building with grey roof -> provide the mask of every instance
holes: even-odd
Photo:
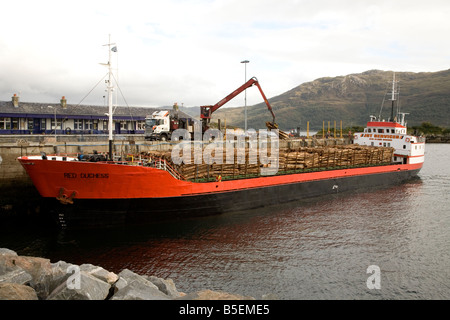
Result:
[[[19,101],[19,97],[15,93],[10,101],[0,101],[0,134],[106,134],[108,131],[108,106],[79,105],[68,104],[64,96],[59,103],[43,103],[23,102]],[[119,106],[114,108],[113,119],[114,123],[113,126],[115,134],[143,134],[145,130],[145,117],[150,116],[153,112],[162,109],[142,107],[127,107]],[[191,117],[183,112],[178,111],[182,117]]]

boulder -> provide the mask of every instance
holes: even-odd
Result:
[[[49,273],[51,272],[51,267],[50,260],[48,259],[36,257],[23,256],[3,255],[2,257],[5,263],[5,266],[10,268],[19,267],[29,273],[33,278],[33,280],[38,280],[42,274]]]
[[[50,261],[51,260],[37,257],[20,256],[12,255],[6,255],[2,254],[4,255],[0,255],[0,274],[4,274],[13,271],[22,270],[29,274],[33,278],[29,281],[31,285],[38,283],[43,276],[51,273],[51,266]]]
[[[134,280],[130,282],[126,286],[116,292],[110,300],[170,300],[170,297],[158,290],[155,286],[148,281]],[[152,284],[149,286],[148,283]]]
[[[25,285],[14,283],[0,283],[0,300],[38,300],[37,295],[33,288]]]
[[[101,267],[95,266],[91,264],[83,264],[80,266],[80,270],[85,272],[111,285],[115,284],[119,279],[119,276],[112,272],[110,272]]]
[[[73,264],[67,263],[63,261],[59,261],[51,264],[50,272],[44,274],[40,277],[39,282],[33,285],[33,286],[36,291],[38,295],[39,299],[45,300],[53,291],[67,280],[72,273],[68,273],[69,267],[74,266]]]
[[[84,271],[80,271],[79,273],[70,274],[70,277],[75,277],[79,276],[80,277],[73,282],[69,281],[76,278],[67,278],[67,280],[59,285],[47,298],[47,300],[105,300],[108,296],[111,288],[110,284],[100,280],[92,275],[89,274]]]
[[[13,270],[0,274],[0,284],[7,283],[12,283],[24,285],[29,284],[32,280],[32,276],[21,268],[18,267]]]
[[[152,283],[143,276],[137,274],[128,269],[124,269],[117,275],[124,280],[125,280],[127,285],[134,281],[137,281],[142,283],[146,286],[154,289],[159,290],[159,289],[156,285]]]
[[[0,283],[13,283],[30,285],[37,293],[40,297],[39,286],[41,282],[41,279],[48,275],[51,271],[51,265],[49,260],[47,259],[35,257],[19,256],[12,250],[2,248],[0,251]]]
[[[0,256],[3,255],[9,255],[18,256],[16,252],[12,250],[5,248],[0,248]]]
[[[160,291],[172,298],[178,298],[184,296],[185,294],[178,291],[172,279],[164,279],[153,276],[147,276],[146,278],[155,285],[157,286]]]
[[[113,296],[111,300],[167,300],[171,298],[165,293],[159,290],[159,288],[145,277],[137,274],[128,269],[124,269],[118,274],[119,280],[115,284],[115,291]]]

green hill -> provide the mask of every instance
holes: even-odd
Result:
[[[308,120],[312,129],[321,130],[323,121],[332,123],[342,121],[344,126],[350,126],[365,125],[371,115],[379,115],[383,100],[386,96],[386,102],[382,111],[382,117],[387,119],[391,113],[387,95],[390,91],[393,75],[392,71],[371,70],[363,73],[331,78],[321,78],[298,86],[278,96],[268,99],[276,116],[276,121],[281,129],[288,130],[300,126],[304,131]],[[435,125],[446,127],[450,127],[450,70],[445,71],[421,73],[403,72],[395,72],[399,87],[401,112],[409,113],[407,120],[409,126],[418,125],[424,122],[429,122]],[[264,102],[248,107],[248,128],[265,128],[265,121],[271,121],[271,116]],[[244,127],[244,107],[237,108],[222,108],[214,113],[212,121],[219,119],[226,119],[228,125]]]

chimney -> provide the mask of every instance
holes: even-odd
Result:
[[[64,109],[66,109],[67,105],[67,101],[65,97],[66,96],[62,96],[61,100],[60,101],[61,107]]]
[[[18,94],[14,94],[12,98],[12,102],[14,107],[16,108],[19,107],[19,97],[16,95]]]

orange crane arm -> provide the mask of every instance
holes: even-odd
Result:
[[[275,116],[271,107],[256,77],[253,77],[244,84],[231,93],[214,105],[210,106],[201,106],[200,116],[204,124],[205,129],[211,117],[211,114],[228,102],[245,90],[256,84],[268,108],[272,115],[273,119],[273,123],[275,123]]]

